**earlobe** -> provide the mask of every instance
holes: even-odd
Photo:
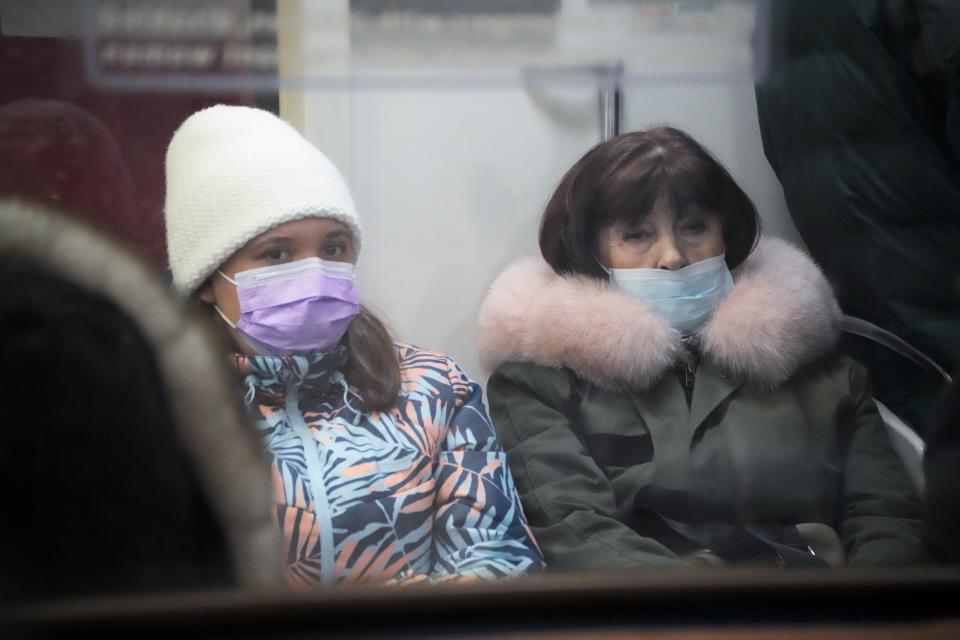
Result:
[[[209,277],[196,292],[200,300],[211,305],[215,304],[216,300],[212,281]]]

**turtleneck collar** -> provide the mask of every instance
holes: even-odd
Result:
[[[234,364],[243,377],[248,393],[247,402],[251,402],[255,397],[259,403],[274,403],[283,398],[286,389],[291,385],[296,385],[300,396],[323,396],[333,392],[337,379],[345,364],[347,355],[345,347],[340,346],[332,350],[300,355],[278,356],[248,356],[240,354],[234,354]]]

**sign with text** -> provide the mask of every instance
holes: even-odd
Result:
[[[623,82],[709,79],[750,72],[754,3],[744,0],[652,1],[592,0],[588,3],[545,0],[530,3],[489,0],[464,3],[459,0],[355,0],[348,2],[225,0],[86,0],[85,65],[95,83],[117,88],[208,90],[363,87],[367,86],[508,85],[539,78],[545,81],[596,82],[596,68],[623,67]]]

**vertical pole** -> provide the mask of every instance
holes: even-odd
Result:
[[[620,126],[622,103],[622,86],[623,65],[620,61],[611,65],[598,65],[595,70],[598,76],[599,92],[598,92],[600,116],[601,136],[602,141],[609,140],[620,133]]]

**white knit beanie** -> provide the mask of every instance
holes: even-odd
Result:
[[[308,217],[322,217],[336,219],[351,228],[355,249],[359,252],[362,236],[360,222],[347,185],[335,166],[293,128],[269,112],[247,107],[218,105],[193,113],[176,131],[167,150],[165,218],[168,256],[175,287],[184,294],[191,294],[234,253],[252,239],[267,230],[283,223]]]

